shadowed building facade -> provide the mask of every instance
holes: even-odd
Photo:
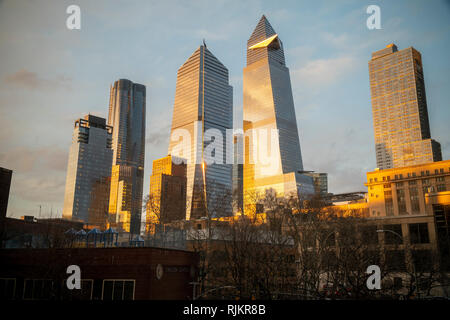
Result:
[[[248,205],[250,193],[263,193],[270,189],[275,190],[279,196],[300,195],[309,195],[314,193],[312,178],[298,172],[303,170],[301,151],[292,92],[289,70],[286,66],[282,42],[266,18],[263,15],[247,43],[247,64],[243,72],[243,113],[245,138],[244,187],[244,208]]]
[[[171,139],[168,154],[186,159],[186,219],[231,214],[231,201],[222,201],[227,194],[231,197],[232,185],[232,167],[233,159],[227,161],[226,154],[232,155],[233,141],[232,136],[226,143],[227,129],[232,129],[232,88],[229,84],[228,70],[207,48],[205,44],[197,49],[178,70],[171,131]],[[227,142],[231,145],[231,150],[226,152]]]
[[[384,49],[372,53],[372,58],[369,62],[370,83],[375,141],[377,168],[384,169],[402,167],[442,160],[440,144],[431,138],[426,97],[421,55],[418,51],[411,47],[398,51],[396,44],[390,44]]]
[[[64,218],[91,224],[101,224],[105,222],[107,218],[107,204],[109,196],[109,179],[113,152],[111,148],[113,127],[106,125],[106,119],[90,115],[86,115],[84,119],[80,119],[75,122],[72,143],[70,148],[66,180],[63,214]]]
[[[175,220],[184,220],[186,216],[186,164],[181,161],[172,161],[176,157],[170,156],[159,159],[153,161],[152,174],[150,178],[150,190],[148,202],[147,201],[146,231],[151,232],[150,227],[155,223],[169,223]]]
[[[140,84],[134,83],[126,79],[120,79],[111,86],[108,124],[114,128],[112,143],[113,155],[111,178],[111,187],[109,205],[109,212],[111,220],[115,222],[121,228],[132,233],[136,234],[140,233],[142,206],[145,147],[146,94],[146,87]]]

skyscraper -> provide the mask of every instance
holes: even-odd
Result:
[[[147,225],[147,231],[151,227],[152,223],[168,223],[175,220],[181,220],[185,219],[186,205],[186,164],[181,161],[173,161],[174,157],[169,155],[169,156],[159,159],[153,161],[152,174],[150,178],[150,189],[149,198],[147,204],[147,215],[146,219]]]
[[[421,54],[412,47],[398,51],[396,44],[390,44],[386,48],[372,53],[372,58],[369,62],[370,83],[375,141],[377,168],[385,169],[408,166],[442,160],[440,144],[431,138],[422,65]]]
[[[111,86],[108,124],[114,127],[112,145],[113,153],[113,171],[111,177],[111,186],[109,206],[109,214],[115,218],[116,223],[122,222],[122,226],[125,230],[135,234],[140,232],[142,205],[145,149],[146,93],[146,87],[140,84],[134,83],[126,79],[120,79]]]
[[[106,119],[90,115],[86,115],[83,119],[75,120],[72,142],[70,149],[67,170],[65,193],[63,212],[63,217],[74,220],[97,225],[104,223],[107,219],[107,204],[109,196],[109,182],[108,178],[111,173],[111,165],[113,152],[111,148],[112,138],[112,127],[106,125]]]
[[[187,159],[187,176],[186,219],[196,218],[208,215],[213,216],[231,214],[231,200],[227,204],[221,202],[228,193],[231,197],[232,181],[232,161],[226,161],[226,130],[232,128],[232,88],[229,84],[227,68],[207,49],[206,45],[201,45],[178,70],[169,149],[169,154]],[[180,142],[175,139],[177,134],[189,133],[190,141],[183,141],[187,155],[180,150]],[[220,133],[223,139],[221,145],[212,152],[208,152],[213,145],[213,141],[219,142],[209,135],[215,133]],[[219,161],[211,164],[213,158]],[[233,142],[231,137],[230,141],[232,149]]]
[[[0,220],[1,220],[6,217],[9,195],[11,183],[12,174],[12,170],[0,167]]]
[[[264,15],[263,14],[247,43],[247,64],[243,72],[243,102],[245,142],[244,183],[244,207],[248,198],[248,192],[264,193],[268,189],[273,189],[281,196],[285,196],[298,194],[305,195],[314,193],[312,178],[299,173],[303,168],[297,124],[292,93],[289,70],[286,66],[282,42]]]

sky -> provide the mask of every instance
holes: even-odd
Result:
[[[450,1],[364,1],[359,0],[301,1],[226,0],[188,1],[0,1],[0,166],[13,170],[13,174],[7,215],[16,218],[25,215],[38,215],[41,206],[41,216],[60,216],[62,212],[68,155],[75,120],[89,113],[107,118],[110,85],[122,77],[147,86],[146,144],[144,194],[148,194],[152,161],[167,155],[177,70],[205,39],[208,49],[229,69],[230,83],[234,89],[234,118],[236,127],[242,119],[242,75],[245,64],[246,42],[264,13],[282,41],[290,73],[304,166],[305,170],[328,173],[329,192],[365,191],[366,172],[376,168],[369,84],[368,63],[372,53],[393,42],[401,49],[412,46],[422,53],[427,100],[432,137],[441,143],[444,160],[450,159]],[[69,30],[66,26],[66,8],[74,3],[81,8],[81,30]],[[381,30],[368,30],[366,7],[374,4],[381,8]]]

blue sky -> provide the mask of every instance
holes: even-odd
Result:
[[[450,1],[258,1],[73,1],[0,1],[0,166],[14,170],[7,216],[37,215],[42,204],[42,216],[62,212],[67,161],[74,120],[90,112],[106,118],[109,99],[109,86],[120,77],[147,85],[147,135],[144,195],[148,193],[152,161],[166,155],[175,90],[177,70],[205,38],[208,47],[229,70],[231,84],[234,88],[235,119],[241,119],[242,105],[242,70],[245,64],[246,42],[261,16],[265,14],[283,42],[291,78],[305,169],[329,173],[329,190],[334,193],[364,190],[365,172],[375,169],[375,159],[368,70],[367,64],[372,52],[383,48],[394,41],[400,49],[412,46],[422,53],[432,137],[442,143],[443,159],[450,159]],[[66,7],[75,3],[81,7],[81,30],[67,30],[66,25]],[[372,3],[381,7],[381,30],[368,30],[366,26],[366,7]]]

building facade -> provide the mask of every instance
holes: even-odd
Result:
[[[85,248],[81,250],[77,248],[39,249],[10,249],[0,251],[0,285],[2,289],[0,296],[3,300],[102,300],[106,301],[139,300],[193,300],[192,282],[197,278],[198,254],[186,251],[148,247],[138,248]],[[67,275],[66,270],[69,265],[78,265],[81,270],[81,290],[68,290],[66,285]]]
[[[107,204],[109,196],[109,177],[111,173],[111,165],[113,152],[111,148],[113,127],[106,125],[106,119],[90,115],[88,115],[81,119],[75,121],[72,143],[69,153],[66,181],[63,214],[63,218],[95,224],[104,224],[107,219]]]
[[[377,167],[383,169],[402,167],[442,160],[440,144],[431,138],[421,54],[412,47],[398,51],[396,44],[390,44],[386,48],[373,53],[369,65],[371,95]]]
[[[234,135],[233,143],[234,149],[233,177],[232,179],[233,185],[233,212],[243,212],[243,173],[244,153],[243,134],[238,133]]]
[[[0,167],[0,220],[6,217],[7,212],[7,208],[9,196],[11,182],[12,176],[12,170]]]
[[[110,100],[108,121],[108,125],[113,126],[114,130],[112,139],[113,159],[112,163],[113,171],[111,174],[111,185],[109,211],[111,219],[118,223],[128,231],[137,235],[140,231],[142,207],[145,149],[146,100],[146,87],[140,84],[134,83],[126,79],[120,79],[114,83],[110,90]]]
[[[315,191],[316,193],[317,194],[323,197],[328,195],[328,177],[327,173],[326,173],[307,172],[309,173],[304,173],[308,176],[310,176],[313,178]]]
[[[405,167],[373,171],[367,173],[367,184],[368,189],[370,219],[372,223],[378,225],[378,230],[390,230],[382,233],[381,237],[388,238],[390,242],[394,243],[396,237],[401,237],[403,241],[401,247],[402,251],[397,252],[403,260],[408,258],[417,265],[426,266],[425,271],[432,270],[432,265],[439,262],[440,268],[446,271],[450,271],[450,262],[448,258],[450,242],[450,160]]]
[[[232,129],[232,88],[229,84],[228,70],[211,52],[204,44],[197,49],[178,70],[176,90],[171,130],[171,139],[168,154],[186,159],[187,164],[186,207],[186,219],[197,218],[204,216],[217,216],[231,214],[231,201],[222,201],[224,195],[232,193],[232,160],[227,162],[227,154],[232,155],[232,136],[227,143],[227,130]],[[231,150],[227,152],[226,144],[231,142]],[[178,140],[182,136],[182,143]]]
[[[426,204],[426,195],[430,193],[450,191],[450,160],[449,160],[405,167],[373,171],[367,173],[367,183],[370,208],[370,216],[373,217],[427,215],[432,215],[431,207]]]
[[[186,163],[183,163],[181,159],[169,155],[169,156],[159,159],[153,161],[152,174],[150,178],[150,191],[147,206],[147,214],[146,218],[147,226],[147,232],[152,224],[159,223],[163,224],[178,220],[184,220],[186,217]]]
[[[314,194],[312,178],[299,173],[303,168],[297,124],[292,93],[289,70],[286,66],[282,42],[264,15],[260,20],[247,43],[247,64],[243,72],[243,113],[245,138],[244,191],[244,207],[251,204],[250,193],[264,193],[268,189],[274,189],[279,195]]]

